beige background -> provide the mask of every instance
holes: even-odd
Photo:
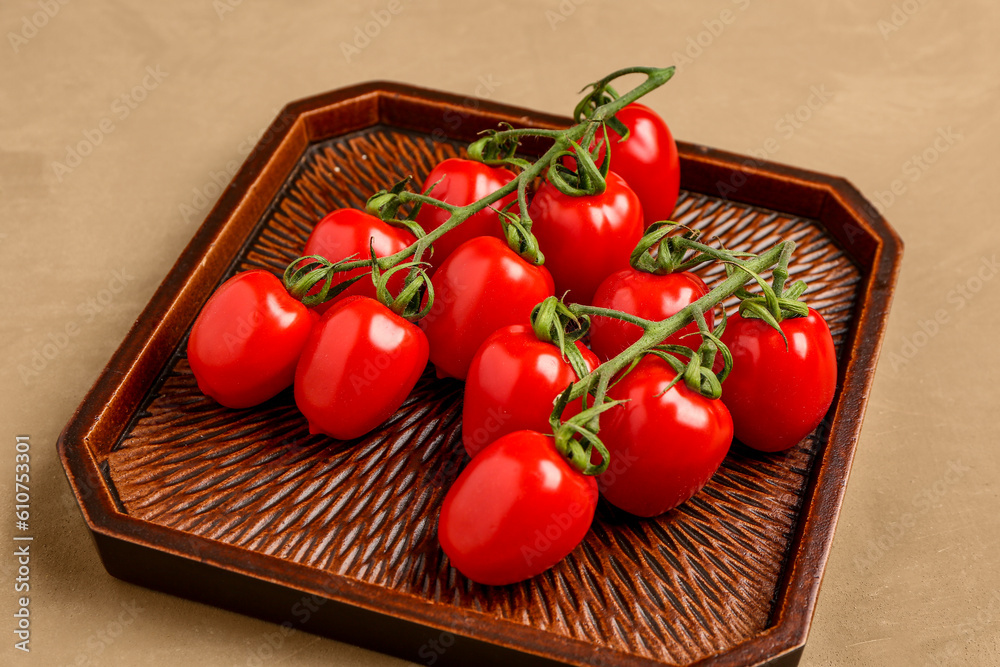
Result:
[[[0,535],[12,536],[14,435],[31,435],[33,462],[32,652],[13,651],[13,557],[0,547],[0,662],[4,664],[251,665],[276,626],[121,583],[103,570],[54,453],[58,433],[216,198],[211,175],[238,164],[280,106],[294,99],[369,79],[393,79],[560,113],[571,110],[581,85],[623,65],[682,63],[680,75],[649,99],[681,139],[739,152],[767,150],[776,161],[845,176],[870,197],[897,190],[885,214],[907,243],[904,265],[867,416],[803,665],[1000,665],[1000,603],[997,409],[995,328],[1000,324],[993,259],[1000,247],[995,207],[1000,131],[997,121],[1000,7],[990,0],[924,0],[633,2],[558,0],[483,3],[399,0],[399,12],[358,52],[346,55],[341,46],[391,2],[278,2],[223,0],[185,2],[4,0],[0,13],[0,259],[2,290],[0,404]],[[293,633],[264,664],[389,666],[401,661],[301,633]],[[99,144],[67,174],[53,167],[87,133]],[[18,371],[68,328],[74,332],[36,374]],[[119,99],[145,80],[147,88],[133,110]]]

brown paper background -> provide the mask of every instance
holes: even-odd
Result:
[[[393,79],[563,114],[570,110],[582,85],[616,68],[634,64],[670,64],[687,50],[678,77],[648,99],[682,139],[742,153],[764,149],[776,161],[844,176],[871,198],[899,183],[885,215],[907,243],[903,269],[855,463],[802,665],[1000,664],[1000,596],[996,372],[997,280],[989,263],[1000,248],[994,201],[998,187],[1000,6],[990,0],[830,2],[731,0],[672,2],[378,0],[362,2],[184,2],[5,0],[0,7],[0,359],[0,535],[13,536],[13,436],[30,434],[32,446],[32,652],[13,650],[14,560],[6,546],[0,552],[0,664],[219,665],[269,664],[389,666],[401,661],[299,632],[280,637],[277,626],[122,583],[106,575],[68,488],[53,446],[64,424],[215,200],[212,173],[234,169],[283,103],[364,80]],[[52,166],[106,117],[114,128],[61,182]],[[400,11],[350,60],[340,46],[390,5]],[[142,82],[148,66],[168,74],[126,117],[114,100]],[[33,355],[69,325],[78,328],[38,375],[21,378]],[[804,120],[796,128],[782,118],[797,111]],[[268,635],[281,645],[267,656]],[[925,170],[911,159],[927,152]]]

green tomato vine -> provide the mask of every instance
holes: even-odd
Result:
[[[762,319],[780,332],[781,319],[806,315],[809,309],[799,299],[807,287],[800,280],[787,287],[788,266],[795,244],[784,240],[757,256],[712,247],[699,241],[698,233],[674,222],[664,221],[652,225],[631,254],[631,264],[638,270],[659,274],[686,270],[714,260],[725,264],[727,277],[707,294],[666,320],[655,322],[617,311],[576,303],[565,304],[553,296],[539,304],[531,316],[536,337],[557,346],[580,378],[556,400],[550,421],[557,449],[583,474],[600,475],[609,465],[609,454],[599,437],[599,415],[621,403],[606,397],[612,381],[648,353],[659,355],[677,371],[674,383],[682,381],[694,390],[717,399],[733,359],[719,338],[725,326],[725,313],[717,330],[709,332],[704,315],[735,294],[741,299],[740,314]],[[574,111],[577,124],[563,130],[515,128],[507,124],[485,133],[468,147],[469,157],[489,165],[515,168],[516,178],[482,199],[460,207],[419,192],[408,190],[409,178],[376,193],[366,202],[366,210],[386,222],[410,230],[417,240],[404,249],[387,257],[347,258],[335,262],[319,256],[300,257],[288,265],[283,281],[292,296],[311,306],[331,300],[364,275],[338,280],[340,274],[360,268],[369,268],[380,301],[404,317],[416,321],[430,311],[434,294],[423,259],[436,241],[480,211],[515,193],[517,206],[498,211],[508,245],[529,263],[542,264],[545,259],[532,233],[528,207],[528,189],[540,176],[569,196],[587,196],[603,193],[610,164],[608,127],[626,139],[629,132],[614,114],[671,79],[675,68],[628,67],[612,73],[583,89],[588,91]],[[591,372],[575,343],[585,337],[592,316],[608,317],[634,324],[643,330],[640,339]],[[661,345],[662,341],[691,323],[697,323],[703,341],[695,349]],[[414,221],[420,206],[435,206],[449,213],[447,221],[428,233]],[[533,162],[518,155],[519,142],[529,136],[552,141],[548,149]],[[646,80],[620,96],[610,84],[630,74],[645,74]],[[403,269],[410,273],[399,295],[390,294],[385,284],[389,276]],[[563,421],[562,412],[571,401],[584,399],[585,410]],[[716,354],[723,354],[724,367],[717,377],[711,370]],[[768,285],[759,274],[773,268],[773,285]],[[754,281],[760,286],[761,294],[749,293],[744,287]],[[563,164],[566,156],[574,158],[576,170]],[[408,215],[399,216],[409,206]]]

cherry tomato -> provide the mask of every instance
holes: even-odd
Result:
[[[458,158],[450,158],[437,165],[431,172],[424,183],[423,190],[438,182],[436,186],[429,192],[429,196],[456,206],[465,206],[491,194],[514,179],[515,175],[508,170],[500,167],[492,167],[476,161]],[[428,260],[435,268],[439,267],[456,248],[466,241],[479,236],[492,236],[500,239],[504,238],[497,211],[487,208],[475,214],[435,242],[433,255]],[[423,205],[415,219],[427,234],[447,221],[451,214],[435,206]],[[515,192],[494,204],[493,208],[499,210],[517,198]]]
[[[620,142],[620,136],[609,128],[609,137],[611,149],[611,169],[624,178],[642,203],[646,227],[657,221],[671,219],[680,189],[680,167],[677,147],[673,137],[665,122],[655,111],[639,103],[631,103],[615,115],[631,131],[626,142]]]
[[[253,270],[238,274],[225,282],[210,298],[194,322],[187,345],[188,362],[202,392],[226,407],[245,408],[262,403],[292,384],[296,364],[318,316],[299,301],[290,296],[279,278],[264,270]]]
[[[708,289],[703,280],[694,274],[687,272],[658,275],[642,272],[630,267],[614,273],[607,277],[598,288],[591,305],[620,311],[653,321],[660,321],[673,315],[708,293]],[[606,361],[623,351],[641,337],[642,329],[636,325],[611,318],[594,316],[592,320],[590,345],[599,358]],[[696,350],[700,343],[697,324],[692,323],[666,339],[663,343],[683,345]],[[710,329],[714,325],[713,313],[708,312],[705,317]]]
[[[516,254],[504,242],[492,237],[478,237],[464,243],[449,256],[432,277],[435,299],[431,312],[419,322],[430,343],[430,359],[434,363],[438,376],[465,379],[474,355],[487,337],[500,328],[514,324],[528,324],[532,307],[554,293],[552,278],[544,267],[531,265]]]
[[[821,314],[810,308],[807,316],[784,319],[780,324],[788,343],[787,349],[781,335],[762,320],[734,315],[728,322],[722,340],[733,354],[733,370],[723,384],[723,399],[733,416],[736,439],[751,447],[766,452],[780,451],[796,445],[819,425],[831,405],[836,388],[837,372],[836,354],[829,329]]]
[[[568,301],[588,304],[600,283],[613,272],[627,268],[632,250],[641,237],[643,225],[642,209],[638,199],[622,178],[610,171],[607,178],[607,191],[598,195],[575,197],[564,194],[547,182],[540,187],[529,207],[529,214],[534,224],[532,230],[545,257],[545,265],[551,273],[559,295],[569,291]]]
[[[480,347],[471,364],[465,386],[462,422],[462,438],[466,450],[473,458],[486,446],[503,435],[519,430],[550,431],[549,420],[555,399],[572,383],[579,379],[569,362],[563,359],[557,346],[539,340],[528,325],[513,325],[494,332]],[[593,371],[600,364],[594,354],[581,343],[576,342],[589,369]],[[582,410],[581,401],[575,401],[563,411],[566,419]]]
[[[571,552],[584,538],[592,522],[598,498],[597,485],[592,477],[585,476],[569,465],[555,448],[552,437],[532,431],[516,431],[500,438],[481,451],[463,470],[445,496],[438,526],[439,541],[451,564],[469,579],[487,585],[505,585],[528,579],[550,568]]]
[[[363,211],[352,209],[339,209],[330,213],[317,223],[304,248],[303,255],[318,255],[332,261],[338,261],[354,255],[356,259],[370,259],[370,244],[377,257],[385,257],[401,251],[416,241],[415,237],[407,230],[395,227]],[[372,280],[361,278],[332,300],[314,307],[321,315],[334,303],[350,296],[358,295],[375,298],[375,288]],[[405,282],[406,272],[401,270],[389,278],[388,287],[393,294],[397,294]],[[334,283],[362,274],[371,273],[366,267],[340,273],[334,278]],[[310,293],[318,292],[320,287],[316,287]]]
[[[428,343],[422,331],[374,299],[354,295],[338,302],[325,313],[309,337],[295,373],[295,398],[298,408],[308,420],[310,433],[322,433],[341,440],[357,438],[376,428],[393,414],[407,397],[425,368],[428,358]]]
[[[706,484],[724,460],[733,437],[732,418],[722,401],[707,398],[689,389],[682,380],[664,392],[676,374],[670,365],[655,355],[647,355],[622,379],[608,391],[608,397],[629,402],[609,410],[600,417],[600,437],[610,452],[610,466],[598,479],[602,494],[612,504],[630,513],[644,517],[658,516],[688,500]]]

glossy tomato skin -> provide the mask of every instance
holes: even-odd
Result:
[[[530,430],[546,433],[550,431],[549,419],[555,399],[572,383],[579,379],[568,361],[564,360],[557,346],[539,340],[529,325],[513,325],[498,330],[488,337],[473,358],[466,381],[464,393],[462,431],[463,445],[472,458],[497,438],[515,431]],[[576,342],[591,372],[599,365],[598,359],[582,343]],[[564,410],[564,419],[577,414],[583,407],[578,399]]]
[[[261,403],[292,384],[296,364],[318,316],[299,301],[290,296],[279,278],[266,271],[254,270],[238,274],[223,283],[207,302],[192,326],[187,347],[188,362],[202,392],[226,407],[245,408]]]
[[[393,415],[411,391],[425,368],[428,358],[428,343],[422,331],[375,300],[366,297],[354,296],[335,303],[320,320],[306,344],[295,373],[295,398],[298,408],[308,420],[310,433],[322,433],[341,440],[357,438],[373,430]]]
[[[613,505],[640,517],[656,517],[688,500],[706,484],[724,460],[733,438],[733,421],[722,400],[707,398],[689,389],[683,381],[664,391],[676,374],[669,364],[654,355],[648,355],[629,373],[609,390],[608,397],[629,402],[609,410],[601,416],[600,437],[609,450],[611,463],[598,480],[601,492]]]
[[[549,183],[542,184],[528,208],[533,224],[532,230],[545,257],[545,265],[552,274],[558,295],[568,291],[568,302],[589,303],[600,283],[613,272],[627,268],[632,250],[641,237],[643,225],[642,209],[638,199],[622,178],[610,171],[607,178],[607,191],[598,195],[574,197],[562,193]]]
[[[432,277],[435,299],[431,312],[419,322],[430,343],[430,356],[439,377],[453,377],[464,380],[476,352],[488,336],[499,329],[514,324],[528,324],[531,311],[539,302],[554,294],[552,278],[544,267],[531,265],[516,254],[504,242],[492,237],[477,237],[463,244],[449,256]]]
[[[760,319],[744,318],[738,314],[730,318],[722,339],[733,354],[733,370],[723,384],[722,399],[729,408],[734,420],[736,439],[753,448],[767,452],[781,451],[797,444],[816,428],[825,416],[832,402],[836,388],[837,364],[833,340],[826,322],[818,312],[810,308],[807,316],[784,319],[780,325],[788,341],[788,349],[779,333]]]
[[[708,288],[701,278],[689,272],[682,272],[660,275],[642,272],[630,267],[614,273],[607,277],[598,288],[592,301],[594,306],[622,311],[649,320],[658,321],[668,318],[708,293]],[[623,351],[641,337],[642,331],[638,326],[610,318],[594,316],[591,325],[591,347],[599,358],[606,361]],[[695,350],[701,343],[697,325],[692,323],[666,339],[665,343],[686,346]],[[709,311],[705,316],[710,329],[714,323],[714,316]]]
[[[317,224],[306,243],[302,255],[318,255],[332,261],[338,261],[352,256],[356,259],[369,259],[371,243],[377,257],[385,257],[401,251],[416,241],[415,237],[405,229],[394,227],[363,211],[352,209],[338,209],[328,214]],[[376,298],[374,282],[366,277],[357,281],[332,300],[313,307],[321,314],[338,301],[351,296],[364,296]],[[402,288],[407,274],[404,270],[390,277],[388,287],[395,296]],[[348,279],[357,275],[371,273],[367,268],[359,268],[352,271],[339,273],[334,282]],[[314,288],[311,293],[319,292],[319,288]]]
[[[467,465],[449,490],[443,502],[438,529],[439,541],[451,564],[469,579],[486,585],[506,585],[530,578],[550,568],[571,552],[584,538],[592,522],[598,498],[597,485],[592,477],[585,476],[573,469],[555,449],[552,438],[533,431],[519,431],[505,435],[486,447]]]
[[[465,206],[491,194],[513,180],[515,176],[512,172],[501,167],[492,167],[476,161],[458,158],[450,158],[437,165],[431,172],[424,183],[423,190],[438,182],[429,193],[431,197],[458,206]],[[502,240],[504,236],[497,212],[488,208],[475,214],[435,242],[433,255],[428,259],[434,268],[439,267],[455,249],[468,240],[480,236],[492,236]],[[448,212],[433,206],[423,205],[415,220],[428,234],[449,219]],[[516,192],[493,204],[494,209],[500,209],[516,199]]]
[[[630,131],[629,138],[624,142],[620,142],[620,136],[609,128],[609,136],[611,148],[611,169],[619,174],[635,192],[642,204],[646,228],[656,221],[671,220],[679,193],[680,183],[680,164],[676,143],[666,123],[655,111],[639,103],[632,103],[615,115]]]

